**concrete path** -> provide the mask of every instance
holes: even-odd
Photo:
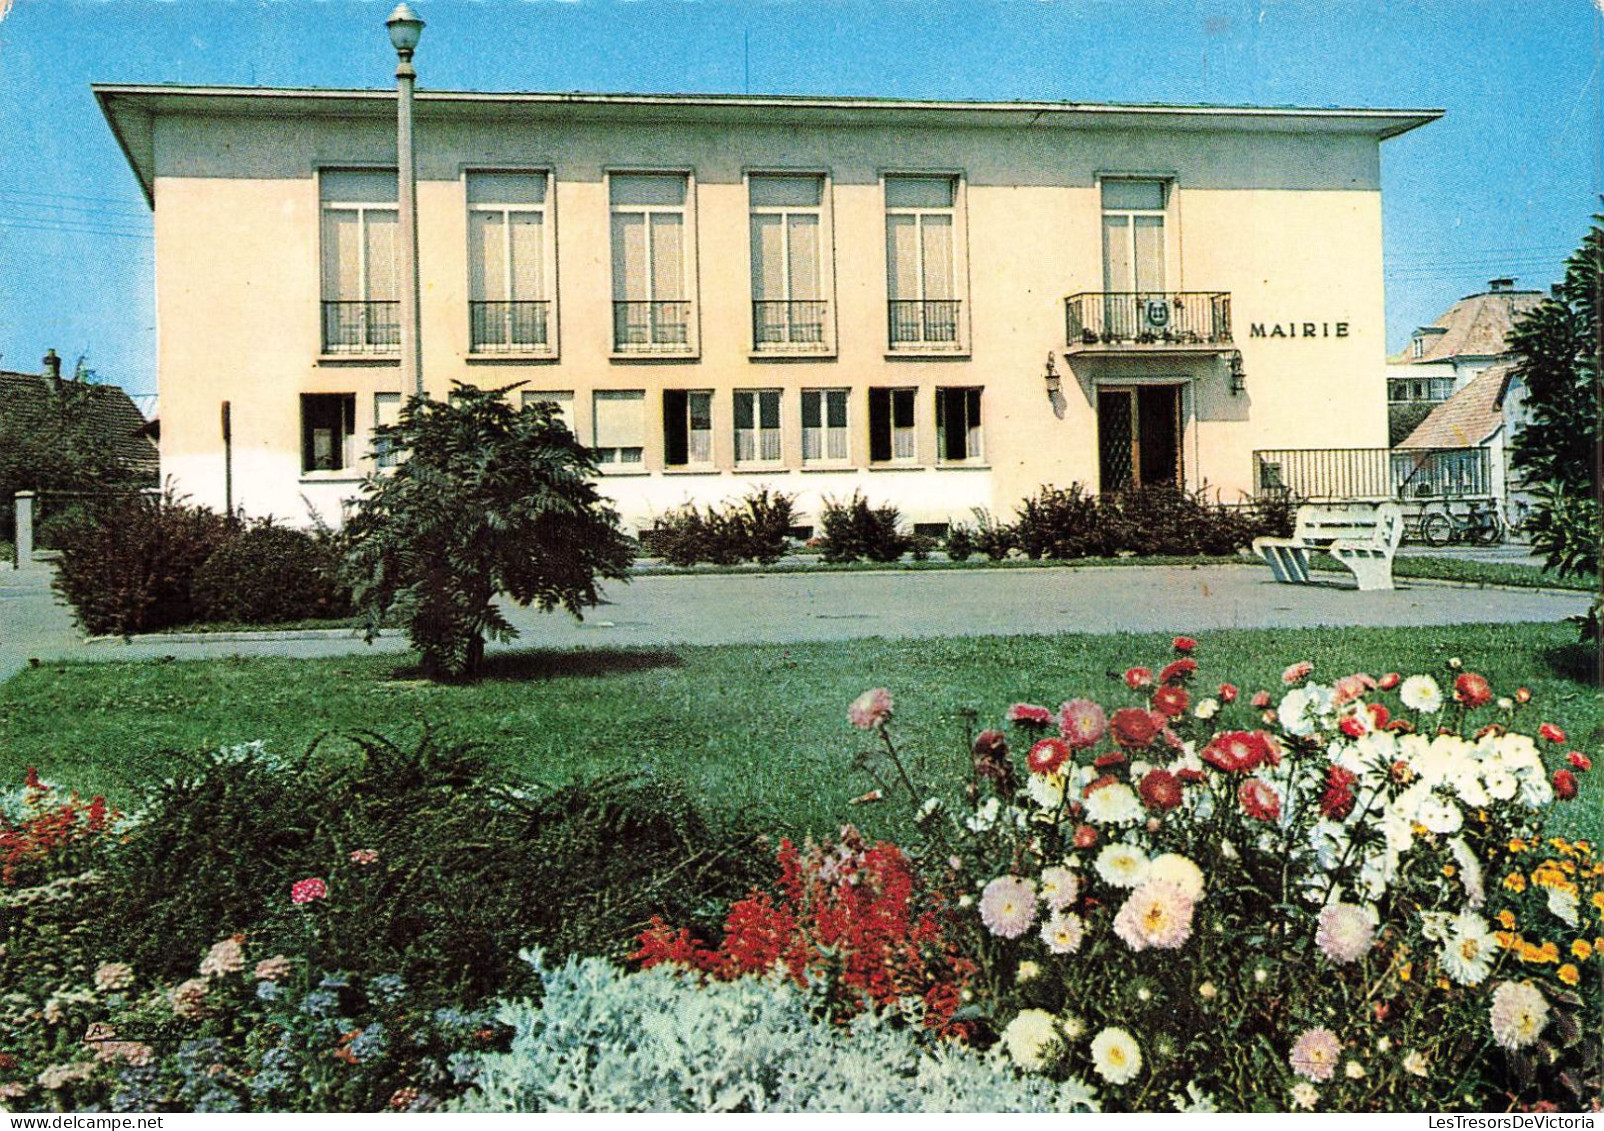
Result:
[[[620,646],[830,640],[875,636],[896,637],[1067,632],[1200,632],[1208,629],[1317,626],[1417,626],[1458,623],[1553,622],[1585,611],[1588,595],[1534,590],[1475,589],[1430,582],[1401,582],[1395,591],[1361,594],[1338,581],[1312,586],[1277,585],[1262,566],[1122,567],[911,572],[637,577],[631,584],[608,586],[609,603],[591,611],[581,624],[566,616],[513,608],[508,613],[521,634],[514,647]],[[396,633],[369,646],[356,635],[340,633],[284,639],[81,641],[66,610],[54,604],[46,575],[0,571],[0,680],[26,665],[28,658],[98,660],[235,655],[323,656],[405,651],[406,641]]]

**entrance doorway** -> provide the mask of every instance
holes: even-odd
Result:
[[[1181,385],[1142,385],[1127,387],[1103,387],[1098,390],[1100,490],[1107,494],[1129,486],[1179,486],[1183,483]]]

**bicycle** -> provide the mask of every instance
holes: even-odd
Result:
[[[1420,535],[1425,544],[1434,547],[1442,547],[1457,542],[1488,546],[1498,544],[1504,536],[1503,525],[1495,508],[1489,503],[1472,502],[1464,515],[1455,514],[1445,503],[1444,510],[1424,513],[1420,519]]]

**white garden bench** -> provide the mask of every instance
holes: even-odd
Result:
[[[1326,551],[1355,575],[1360,591],[1393,589],[1392,563],[1403,534],[1404,518],[1398,503],[1379,503],[1304,504],[1297,509],[1294,535],[1290,538],[1256,538],[1252,545],[1253,552],[1267,561],[1277,582],[1306,584],[1311,581],[1307,555],[1312,551]]]

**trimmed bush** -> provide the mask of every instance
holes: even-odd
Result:
[[[825,499],[821,517],[822,534],[818,540],[823,560],[828,563],[857,561],[863,559],[883,563],[896,562],[910,548],[911,538],[900,529],[901,517],[898,508],[889,504],[873,509],[860,493],[855,492],[848,502]]]
[[[1258,536],[1284,536],[1291,531],[1294,507],[1289,501],[1266,500],[1235,507],[1209,501],[1203,491],[1194,494],[1167,486],[1129,487],[1113,495],[1095,496],[1077,484],[1065,489],[1046,486],[1019,506],[1015,524],[1000,529],[1032,559],[1068,559],[1129,553],[1141,556],[1229,556],[1246,547]],[[994,532],[992,543],[1004,542],[1006,535]]]
[[[691,504],[666,513],[651,531],[642,534],[642,547],[671,565],[686,567],[702,563],[733,565],[748,560],[770,565],[782,558],[789,547],[788,532],[794,521],[794,499],[789,495],[760,488],[734,504],[702,510]]]
[[[965,562],[975,551],[974,537],[973,532],[963,525],[955,525],[950,528],[945,540],[945,552],[948,559],[954,562]]]
[[[977,525],[977,529],[974,540],[976,549],[994,561],[1003,560],[1016,545],[1016,537],[1013,528],[1006,524],[996,522],[984,508],[975,508],[974,513]]]
[[[343,554],[338,537],[325,529],[312,533],[281,527],[264,518],[236,528],[226,541],[194,572],[191,594],[201,619],[214,622],[268,624],[299,620],[350,616],[350,593],[337,582]]]

